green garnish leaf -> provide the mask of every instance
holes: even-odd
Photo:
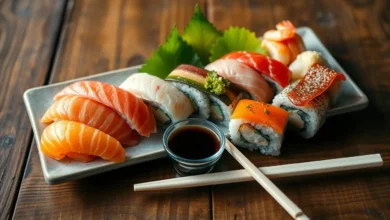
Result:
[[[226,92],[226,88],[230,85],[230,81],[221,77],[214,71],[209,71],[206,77],[205,84],[206,85],[204,85],[206,89],[215,94],[218,95],[224,94]]]
[[[139,72],[145,72],[152,75],[159,77],[163,79],[173,70],[180,64],[188,64],[200,67],[204,67],[199,57],[192,47],[185,42],[180,36],[178,30],[175,25],[172,30],[165,43],[160,46],[156,51],[154,51],[152,56],[146,60],[145,64],[139,69]]]
[[[200,57],[204,65],[208,64],[210,55],[210,49],[217,39],[222,36],[222,33],[214,27],[212,23],[209,22],[202,12],[198,4],[196,4],[195,11],[190,21],[186,26],[182,36],[185,41],[194,48]]]
[[[236,27],[230,27],[228,30],[224,31],[223,36],[217,40],[215,44],[212,46],[210,51],[211,55],[209,59],[211,63],[212,62],[218,59],[224,55],[230,52],[237,51],[242,51],[255,52],[260,53],[266,55],[265,49],[261,47],[261,41],[256,37],[254,32],[249,31],[248,29]]]

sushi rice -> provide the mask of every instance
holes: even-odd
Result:
[[[247,148],[252,151],[260,151],[263,155],[279,156],[284,134],[280,134],[270,127],[261,124],[257,124],[247,120],[243,119],[232,119],[229,124],[230,137],[233,143],[241,147]]]
[[[178,82],[174,82],[173,80],[172,85],[174,86],[179,90],[185,94],[190,100],[194,108],[194,113],[190,116],[193,117],[208,119],[210,116],[210,100],[208,96],[203,92],[199,90],[184,83]]]
[[[324,123],[326,119],[326,113],[329,108],[330,104],[330,99],[328,94],[324,93],[314,99],[304,106],[297,106],[292,103],[289,99],[287,93],[292,90],[299,81],[297,81],[292,84],[283,90],[281,93],[274,97],[272,105],[278,106],[284,109],[289,112],[288,122],[289,124],[288,128],[292,129],[301,136],[306,139],[313,137],[318,131]]]
[[[231,118],[231,116],[238,102],[242,99],[246,99],[250,97],[248,93],[246,92],[238,92],[238,93],[237,97],[233,100],[227,100],[224,102],[220,97],[213,95],[209,95],[211,102],[210,106],[211,112],[211,120],[221,125],[228,126]]]

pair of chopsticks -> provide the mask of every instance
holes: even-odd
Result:
[[[242,165],[245,169],[276,201],[295,219],[309,219],[297,205],[291,200],[272,182],[252,163],[226,138],[226,144],[225,149]]]
[[[352,157],[326,160],[310,162],[300,163],[269,167],[257,168],[232,144],[227,139],[226,150],[247,170],[241,170],[191,176],[151,182],[138,184],[134,185],[134,191],[156,190],[169,189],[219,184],[240,182],[249,181],[255,179],[280,203],[293,218],[298,219],[308,219],[299,207],[295,204],[269,180],[266,176],[273,178],[278,177],[297,176],[314,174],[332,172],[349,170],[379,166],[384,165],[380,154],[369,155]]]

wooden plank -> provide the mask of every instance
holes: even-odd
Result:
[[[206,219],[211,216],[210,203],[210,188],[206,187],[194,189],[148,193],[134,193],[132,184],[153,180],[171,178],[176,175],[168,158],[141,164],[80,180],[52,186],[46,184],[43,177],[35,143],[32,147],[30,160],[28,161],[26,173],[22,183],[14,217],[16,219],[30,218],[35,219],[140,219]],[[50,82],[57,82],[142,63],[146,57],[164,41],[172,26],[176,23],[181,31],[191,17],[195,3],[187,1],[153,1],[153,5],[144,0],[116,1],[108,0],[104,1],[86,0],[75,1],[73,9],[67,13],[69,17],[65,26],[66,31],[62,38]],[[200,2],[201,7],[204,8],[204,3]]]
[[[53,1],[49,0],[23,1],[3,0],[0,3],[0,122],[0,219],[5,219],[10,218],[17,195],[25,162],[31,139],[31,129],[23,102],[22,96],[24,91],[32,87],[43,85],[47,76],[55,46],[62,17],[63,11],[66,1],[62,0]]]
[[[282,155],[278,158],[266,157],[244,150],[244,154],[257,166],[264,166],[359,155],[374,153],[382,153],[385,167],[372,172],[349,173],[344,175],[327,175],[318,177],[299,179],[286,179],[275,182],[310,218],[359,219],[386,219],[390,214],[388,207],[390,203],[389,183],[390,179],[388,172],[390,165],[390,139],[388,135],[390,131],[390,118],[386,116],[390,113],[390,104],[387,98],[390,94],[389,57],[389,25],[385,18],[389,11],[387,1],[371,1],[355,3],[351,1],[312,1],[272,1],[230,1],[210,0],[208,7],[209,16],[217,27],[225,30],[230,25],[241,25],[249,28],[261,36],[263,32],[281,20],[288,19],[298,26],[309,26],[317,33],[325,45],[370,99],[370,105],[367,110],[329,118],[318,134],[312,140],[303,140],[292,134],[287,134],[283,146]],[[213,217],[217,219],[286,219],[290,217],[257,183],[240,183],[213,187]],[[237,169],[241,168],[230,156],[224,155],[220,169]]]

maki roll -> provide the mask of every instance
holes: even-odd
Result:
[[[241,100],[238,104],[231,117],[231,120],[229,124],[229,129],[230,137],[233,143],[241,147],[247,148],[251,150],[257,150],[266,155],[278,156],[280,153],[281,145],[283,140],[285,128],[287,123],[288,113],[281,108],[268,104],[251,100]]]
[[[211,120],[222,125],[228,126],[231,116],[231,114],[235,108],[238,102],[242,99],[250,97],[248,93],[244,90],[232,83],[228,80],[220,76],[214,71],[208,71],[205,83],[205,87],[209,93],[210,103],[211,116]]]
[[[210,100],[211,119],[216,122],[227,126],[228,125],[231,118],[231,114],[240,100],[249,98],[249,94],[244,91],[231,85],[228,89],[226,89],[225,93],[220,95],[213,94],[209,94]]]
[[[288,119],[289,127],[297,133],[304,138],[308,139],[314,136],[321,127],[325,121],[326,117],[326,113],[329,108],[329,96],[325,93],[318,96],[305,105],[303,106],[299,106],[292,103],[288,97],[288,93],[292,91],[295,86],[299,83],[295,82],[288,87],[281,92],[281,93],[274,97],[272,104],[288,111]]]
[[[197,117],[207,119],[210,117],[210,100],[204,86],[207,74],[207,71],[203,69],[190,65],[183,64],[179,66],[175,69],[167,76],[165,80],[169,82],[188,97],[192,104],[194,109],[193,117]]]
[[[144,100],[151,108],[154,114],[156,119],[160,122],[165,125],[181,120],[185,119],[191,115],[194,110],[190,101],[184,94],[175,87],[169,83],[155,76],[150,75],[146,73],[136,73],[127,78],[119,87],[132,93],[138,97]]]
[[[273,99],[273,105],[278,106],[288,111],[289,115],[288,119],[290,127],[303,137],[307,139],[313,137],[318,131],[326,120],[326,114],[338,93],[339,91],[341,81],[345,80],[345,76],[319,64],[313,65],[302,79],[293,83],[279,94]]]

